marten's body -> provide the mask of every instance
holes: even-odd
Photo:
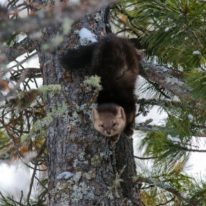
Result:
[[[113,35],[109,35],[100,41],[100,42],[74,49],[69,50],[62,58],[62,62],[65,68],[70,69],[81,68],[86,66],[90,71],[91,75],[95,74],[101,77],[101,84],[103,88],[99,93],[97,100],[98,106],[96,111],[106,104],[107,106],[112,105],[120,106],[123,108],[126,115],[126,122],[124,131],[131,136],[133,127],[135,115],[135,95],[134,97],[135,82],[138,75],[139,67],[139,57],[134,46],[127,40],[122,38],[117,37]],[[107,122],[107,119],[103,120]],[[114,119],[116,118],[114,114]]]

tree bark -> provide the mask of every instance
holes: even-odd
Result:
[[[67,45],[55,52],[46,53],[40,49],[38,51],[41,67],[43,73],[44,85],[57,84],[61,84],[61,90],[58,94],[54,93],[48,93],[45,98],[46,112],[52,114],[59,110],[63,111],[61,116],[56,115],[49,127],[47,137],[48,159],[48,179],[49,201],[49,206],[82,205],[80,206],[89,205],[140,205],[138,189],[135,189],[132,177],[136,175],[135,164],[133,154],[132,139],[122,135],[115,149],[110,146],[108,139],[98,134],[94,130],[89,115],[91,112],[90,104],[88,104],[93,96],[93,91],[88,92],[84,87],[83,82],[87,74],[85,70],[70,72],[64,71],[59,62],[59,56],[67,46],[73,47],[78,43],[76,34],[72,33],[69,38]],[[85,16],[80,22],[74,25],[72,30],[80,29],[83,26],[93,30],[98,37],[105,35],[104,14],[104,10],[89,16]],[[50,38],[58,32],[58,27],[50,27],[44,34],[45,39]]]

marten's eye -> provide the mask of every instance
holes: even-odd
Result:
[[[98,126],[104,128],[104,126],[105,125],[101,124]]]
[[[114,127],[118,124],[116,122],[115,123],[114,121],[112,126]]]

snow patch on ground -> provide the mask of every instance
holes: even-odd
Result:
[[[23,199],[25,199],[26,200],[30,185],[31,178],[33,171],[20,160],[15,160],[17,161],[13,161],[10,163],[0,163],[0,192],[5,196],[15,197],[13,198],[17,201],[21,200],[20,199],[23,192]],[[31,193],[31,197],[32,199],[36,199],[39,190],[37,182],[35,182]]]

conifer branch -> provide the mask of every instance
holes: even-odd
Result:
[[[143,72],[141,72],[141,74],[144,78],[156,83],[161,87],[165,89],[175,95],[182,98],[187,99],[191,99],[190,95],[191,89],[187,86],[183,80],[183,73],[180,72],[173,69],[170,69],[166,67],[144,62],[145,63],[142,63],[143,68]]]
[[[38,163],[38,158],[42,155],[45,150],[46,146],[46,142],[45,140],[40,149],[40,150],[37,155],[35,160],[35,164],[34,166],[32,175],[30,184],[29,189],[29,191],[27,195],[27,204],[30,205],[30,198],[32,190],[32,189],[34,182],[35,176],[37,171]]]
[[[147,105],[156,106],[154,105],[162,106],[160,105],[169,106],[174,106],[179,107],[181,106],[181,102],[176,101],[172,101],[157,99],[150,99],[140,98],[142,99],[137,99],[137,104]]]
[[[206,153],[206,150],[196,149],[184,147],[178,144],[177,147],[180,149],[184,151],[191,152],[205,153]]]
[[[12,47],[4,49],[4,53],[6,56],[8,61],[10,62],[14,60],[19,56],[25,53],[30,53],[34,50],[36,49],[34,42],[28,38],[26,38],[21,41],[15,44]]]
[[[154,157],[156,156],[152,157],[154,156],[147,157],[143,157],[137,156],[135,154],[134,158],[142,160],[149,160],[158,158],[160,157]]]
[[[167,205],[171,202],[175,201],[175,197],[170,198],[168,201],[167,201],[163,203],[161,203],[155,206],[163,206]]]
[[[155,185],[155,186],[164,190],[171,193],[179,199],[182,200],[192,206],[198,206],[197,202],[192,201],[192,200],[186,197],[177,190],[168,184],[166,184],[162,182],[158,182],[152,179],[143,177],[136,177],[135,179],[134,177],[134,181],[138,183],[138,184],[141,183],[146,183],[151,185]]]

